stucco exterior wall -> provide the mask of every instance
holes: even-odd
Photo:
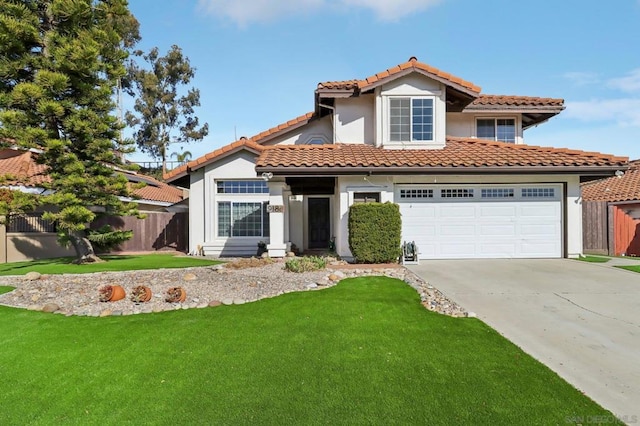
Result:
[[[313,121],[307,125],[293,130],[277,137],[264,143],[264,146],[286,144],[284,145],[297,144],[305,144],[314,138],[322,138],[327,143],[333,143],[333,127],[330,116],[326,116]]]
[[[2,245],[0,248],[0,263],[13,262],[69,256],[75,256],[75,252],[72,247],[66,248],[60,246],[57,242],[57,235],[54,233],[6,233],[5,228],[2,224],[0,232],[0,240]]]
[[[375,115],[375,99],[373,95],[364,95],[357,98],[340,99],[336,99],[335,104],[335,139],[336,143],[354,143],[375,145],[374,125]]]
[[[257,251],[257,245],[259,241],[269,242],[269,238],[261,237],[218,237],[216,214],[217,202],[221,200],[229,201],[258,202],[264,202],[269,200],[269,194],[252,194],[232,195],[216,193],[216,180],[251,180],[258,179],[255,170],[255,163],[256,155],[247,151],[240,151],[207,166],[203,169],[191,174],[190,207],[190,252],[196,252],[198,247],[202,247],[205,255],[220,256],[228,256],[252,254]]]

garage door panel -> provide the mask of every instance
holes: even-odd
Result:
[[[449,243],[444,243],[440,244],[440,255],[461,258],[470,258],[475,257],[476,251],[475,242],[462,243],[464,242],[451,242]]]
[[[475,234],[475,225],[471,224],[466,225],[456,224],[444,224],[440,226],[440,236],[451,236],[468,237],[472,238]]]
[[[492,191],[492,199],[481,197],[483,187],[479,185],[466,185],[476,188],[474,198],[438,198],[443,186],[432,185],[434,198],[404,202],[398,197],[402,218],[402,240],[417,242],[420,259],[455,258],[530,258],[541,257],[545,258],[562,256],[562,188],[558,185],[535,185],[535,188],[555,188],[551,191],[537,190],[527,191],[519,188],[532,188],[525,185],[504,185],[512,189],[510,198],[500,198],[495,196],[501,192]],[[493,184],[491,188],[499,187]]]
[[[558,225],[551,223],[553,224],[520,224],[520,233],[522,237],[527,238],[550,238],[556,236],[558,233]]]
[[[553,252],[558,249],[558,245],[551,242],[543,241],[538,242],[532,241],[528,241],[521,244],[521,254],[525,257],[549,257],[547,253]]]
[[[436,235],[436,226],[432,224],[427,226],[413,226],[403,227],[403,235],[409,236],[413,236],[412,238],[416,239],[422,237],[432,237]]]
[[[492,205],[488,204],[486,205],[481,205],[479,208],[479,218],[483,219],[486,218],[493,220],[497,218],[504,218],[509,219],[513,218],[517,214],[517,210],[516,206],[500,204],[501,205]]]
[[[547,204],[543,205],[539,204],[523,204],[520,208],[520,216],[523,218],[553,218],[558,217],[558,209],[556,206]]]
[[[475,218],[476,214],[476,210],[474,206],[464,205],[441,205],[438,205],[440,208],[440,216],[445,216],[459,218],[467,218],[471,219]]]
[[[511,224],[495,225],[480,225],[479,228],[480,232],[480,236],[485,237],[495,237],[514,238],[516,235],[516,223]]]
[[[404,207],[402,213],[403,217],[412,218],[418,218],[427,219],[436,217],[437,210],[434,206],[424,205],[426,204],[412,204]]]

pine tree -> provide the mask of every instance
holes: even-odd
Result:
[[[199,126],[199,119],[195,114],[194,107],[200,106],[200,91],[191,87],[184,96],[179,94],[179,89],[189,84],[196,71],[190,65],[189,59],[184,56],[180,47],[173,45],[165,56],[159,56],[158,48],[154,47],[147,55],[137,50],[136,56],[141,57],[151,69],[142,68],[135,60],[129,61],[127,77],[124,86],[128,94],[135,97],[134,112],[128,111],[126,115],[127,124],[136,129],[134,137],[140,150],[162,160],[164,173],[166,166],[167,150],[170,144],[183,143],[202,140],[208,133],[208,123]]]
[[[118,80],[126,74],[125,62],[129,51],[138,40],[138,23],[129,10],[127,0],[0,0],[0,140],[11,139],[21,147],[41,150],[38,160],[45,165],[51,180],[39,202],[46,207],[45,219],[57,221],[60,243],[72,243],[79,261],[97,261],[92,246],[84,233],[87,226],[98,214],[113,215],[138,215],[135,204],[123,203],[120,197],[130,197],[126,178],[115,170],[123,165],[118,152],[133,150],[117,141],[121,125],[114,113],[113,96]]]

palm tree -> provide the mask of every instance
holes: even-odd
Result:
[[[171,158],[176,157],[176,161],[177,161],[181,164],[190,161],[192,157],[192,153],[189,151],[185,151],[181,153],[174,152],[171,154]]]

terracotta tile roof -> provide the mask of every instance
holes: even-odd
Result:
[[[378,85],[409,69],[422,71],[434,77],[455,85],[459,86],[472,92],[478,93],[482,90],[479,86],[424,63],[418,61],[416,57],[411,57],[408,61],[361,80],[330,81],[326,82],[322,82],[318,84],[318,90],[356,90],[354,89],[366,90],[371,86]]]
[[[490,106],[494,107],[498,106],[503,107],[564,107],[564,99],[521,96],[501,95],[481,95],[473,101],[466,109],[472,109],[475,107],[483,107]]]
[[[11,149],[0,150],[0,175],[10,175],[16,178],[2,182],[1,185],[22,185],[32,187],[36,187],[45,182],[49,182],[49,177],[46,173],[46,167],[35,162],[35,154],[29,151],[16,150]]]
[[[608,201],[612,202],[640,200],[640,164],[637,162],[632,162],[629,169],[620,177],[616,176],[582,184],[582,197],[584,201]]]
[[[222,157],[227,154],[234,152],[243,148],[247,148],[259,152],[265,148],[251,139],[245,138],[224,146],[207,154],[202,156],[164,174],[165,181],[172,181],[186,175],[192,170],[196,170],[213,161]]]
[[[297,126],[305,124],[316,117],[316,114],[312,112],[309,112],[279,125],[271,128],[258,134],[253,136],[249,139],[257,143],[262,143],[268,138],[275,135],[291,130]]]
[[[279,135],[308,123],[309,121],[313,120],[318,116],[313,112],[309,112],[286,122],[273,127],[249,138],[243,138],[230,144],[224,146],[185,164],[164,174],[163,178],[167,181],[172,181],[187,174],[189,170],[196,170],[204,165],[212,162],[230,151],[235,150],[243,146],[257,151],[261,150],[260,144],[264,143],[271,138]]]
[[[44,184],[50,182],[50,178],[46,171],[46,166],[36,162],[36,158],[37,154],[27,151],[8,149],[0,150],[0,175],[13,175],[16,179],[8,180],[0,183],[0,185],[18,185],[30,187],[40,187]],[[145,187],[135,190],[134,193],[142,200],[176,203],[183,199],[183,193],[181,189],[166,184],[148,176],[128,173],[124,173],[130,180],[143,181],[147,183]]]
[[[438,168],[463,169],[470,172],[474,169],[510,167],[515,168],[559,168],[624,167],[627,162],[627,157],[619,157],[598,153],[566,149],[513,144],[475,139],[448,137],[445,148],[428,150],[406,150],[386,149],[360,144],[310,145],[294,145],[266,147],[258,159],[256,165],[257,170],[274,170],[278,168],[295,168],[299,170],[306,168],[376,168],[378,172],[388,168],[390,173],[399,168],[406,169]]]

